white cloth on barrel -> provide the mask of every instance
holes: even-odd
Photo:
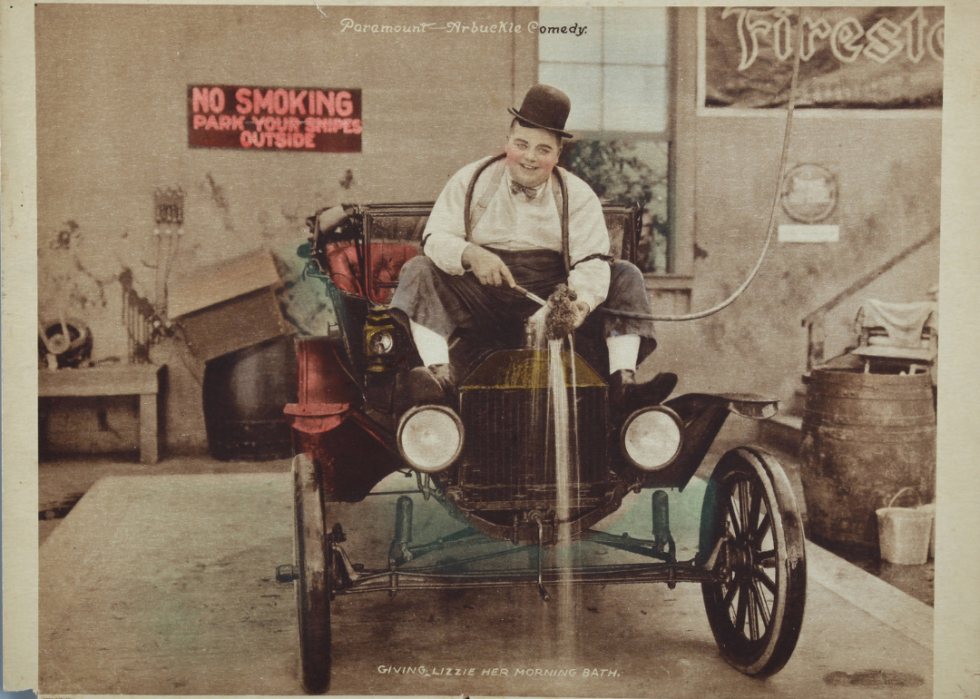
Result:
[[[551,188],[556,185],[553,175],[529,202],[523,193],[512,194],[510,174],[505,172],[494,196],[472,232],[471,243],[512,251],[536,249],[562,250],[560,214]],[[609,255],[609,236],[599,199],[585,181],[562,169],[569,198],[569,250],[572,269],[567,283],[592,310],[605,300],[609,289],[610,269],[608,262],[598,258],[585,260],[594,255]],[[455,275],[464,274],[461,258],[466,246],[464,216],[466,190],[474,173],[487,158],[465,166],[450,179],[433,207],[425,229],[425,254],[444,272]],[[472,200],[474,208],[492,183],[490,167],[478,180]]]
[[[911,348],[923,347],[922,333],[928,328],[936,328],[938,324],[938,305],[934,302],[892,303],[869,298],[860,308],[855,321],[859,332],[864,328],[884,328],[886,337],[877,336],[870,338],[869,344]]]

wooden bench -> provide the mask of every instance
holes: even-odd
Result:
[[[165,365],[116,365],[76,369],[38,370],[38,398],[139,395],[139,425],[140,459],[141,463],[155,463],[159,460],[160,444],[158,402],[161,376],[166,369]]]

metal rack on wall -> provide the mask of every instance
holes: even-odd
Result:
[[[119,280],[122,290],[122,318],[129,339],[128,360],[130,364],[149,364],[150,347],[164,337],[172,334],[173,326],[166,317],[167,293],[167,282],[173,261],[177,253],[183,231],[185,193],[180,186],[155,189],[154,194],[154,234],[157,240],[157,248],[154,287],[154,302],[142,296],[135,290],[132,270],[127,269],[120,275]]]
[[[128,335],[128,364],[148,364],[150,346],[164,336],[166,325],[151,302],[137,293],[133,287],[133,274],[128,268],[119,278],[122,291],[122,319]]]

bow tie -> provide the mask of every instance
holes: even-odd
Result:
[[[517,195],[523,194],[528,202],[532,201],[537,195],[537,188],[525,186],[512,180],[510,187],[512,194]]]

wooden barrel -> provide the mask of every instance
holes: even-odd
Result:
[[[863,549],[878,549],[876,509],[886,506],[891,498],[904,487],[914,488],[924,504],[934,500],[936,453],[936,419],[930,377],[926,374],[908,376],[823,369],[814,371],[808,381],[800,452],[801,474],[807,510],[807,533],[811,538]]]
[[[225,461],[235,460],[256,461],[289,458],[292,454],[291,434],[289,420],[283,413],[284,406],[297,400],[297,363],[293,336],[285,336],[227,354],[209,361],[206,366],[203,385],[204,413],[209,449],[214,458]]]

